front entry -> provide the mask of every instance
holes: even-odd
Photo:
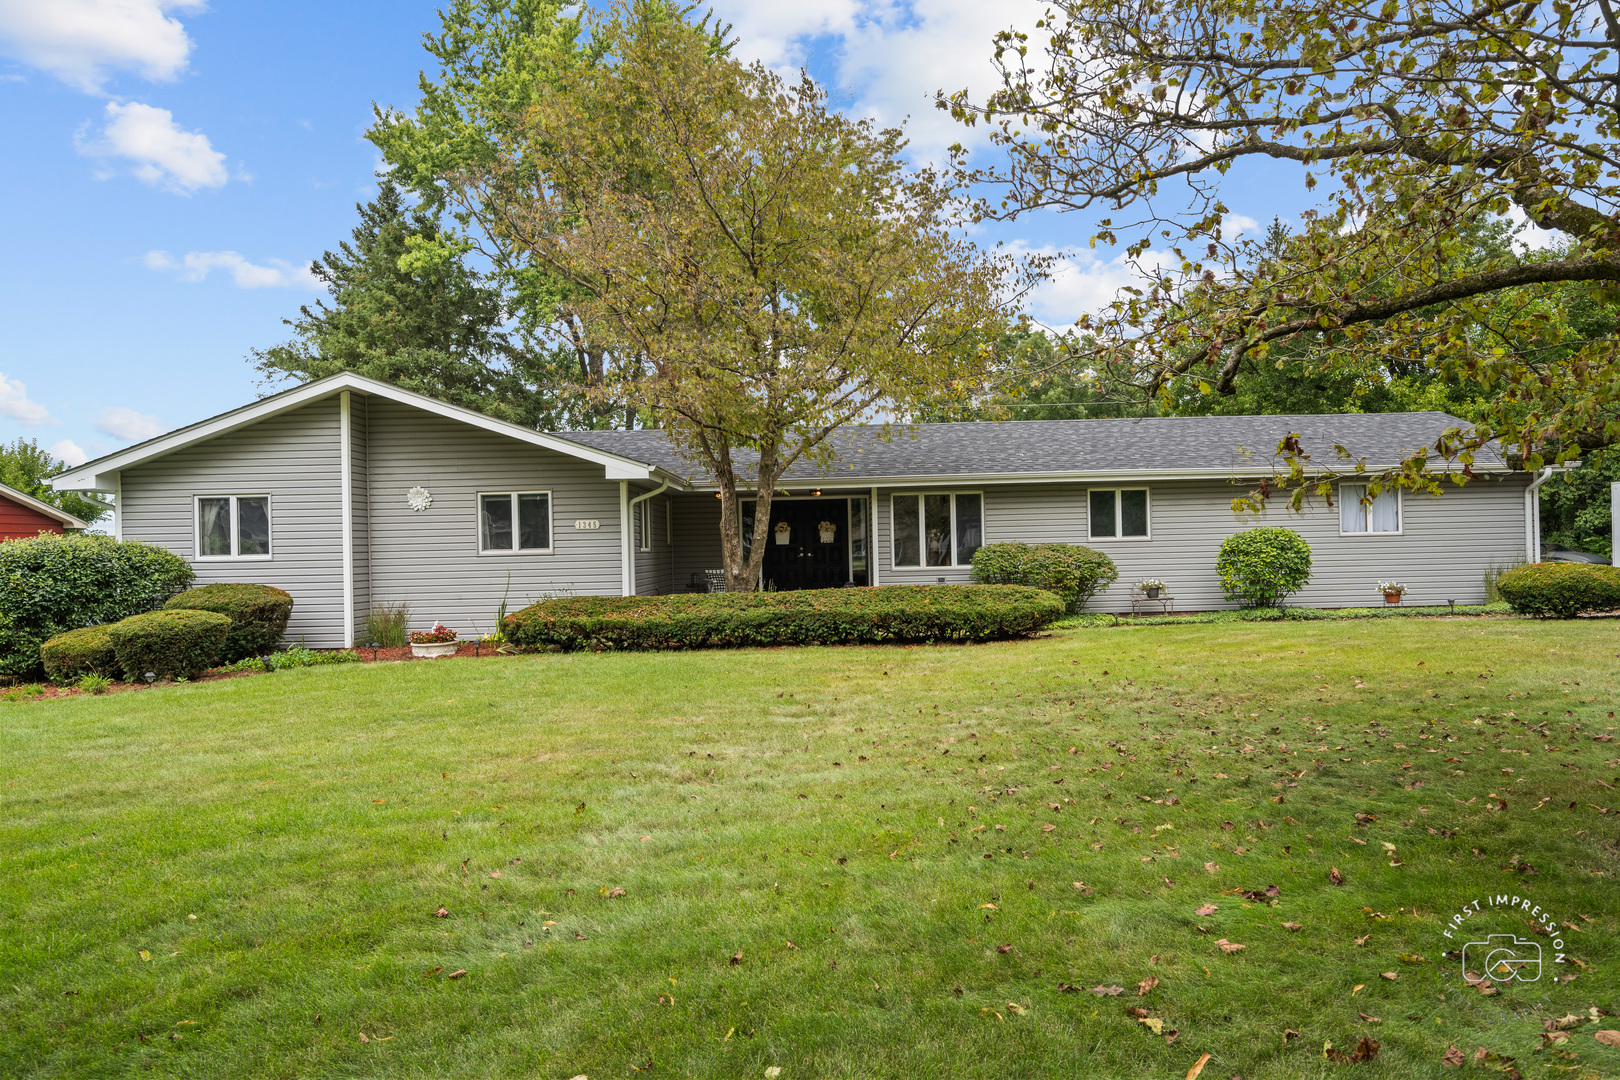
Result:
[[[842,587],[849,579],[849,507],[846,499],[817,498],[813,499],[783,499],[772,502],[770,528],[758,537],[767,545],[761,573],[765,587],[780,590],[792,590]]]

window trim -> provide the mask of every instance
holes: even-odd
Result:
[[[479,491],[475,493],[473,530],[475,547],[480,557],[501,557],[547,555],[553,554],[556,536],[555,525],[555,499],[551,489],[530,490],[501,490]],[[547,499],[548,546],[544,548],[528,548],[483,549],[482,544],[482,531],[481,522],[482,502],[485,496],[507,495],[511,501],[513,537],[514,546],[518,541],[519,519],[518,497],[524,495],[545,495]]]
[[[1361,532],[1346,531],[1343,526],[1344,500],[1342,494],[1343,488],[1347,486],[1361,489],[1363,493],[1370,485],[1366,483],[1352,483],[1340,482],[1335,489],[1339,497],[1339,504],[1336,508],[1338,519],[1339,535],[1347,537],[1384,537],[1404,535],[1405,518],[1403,489],[1399,487],[1388,489],[1380,494],[1388,494],[1392,490],[1396,498],[1397,529],[1393,530],[1374,531],[1371,527],[1371,506],[1360,507],[1369,527]]]
[[[647,553],[653,551],[652,532],[652,526],[653,518],[651,508],[654,499],[644,499],[634,505],[633,513],[637,516],[634,524],[639,540],[636,546],[636,550],[643,553]]]
[[[1150,541],[1153,537],[1153,499],[1151,486],[1130,485],[1121,487],[1095,487],[1086,489],[1086,515],[1085,536],[1087,540],[1134,542]],[[1122,494],[1126,491],[1143,491],[1146,497],[1147,532],[1142,535],[1123,535],[1120,531],[1122,527]],[[1092,532],[1091,497],[1093,492],[1113,492],[1115,531],[1113,535],[1097,535]]]
[[[942,490],[933,489],[890,493],[890,537],[889,552],[891,570],[915,570],[932,571],[969,568],[972,562],[958,562],[958,545],[956,496],[978,496],[980,503],[980,547],[990,543],[986,526],[986,505],[983,489],[959,490]],[[929,565],[926,561],[926,521],[921,500],[930,495],[944,495],[950,498],[950,551],[952,560],[949,564]],[[919,564],[901,564],[894,561],[895,520],[894,503],[897,498],[910,498],[918,500],[918,517],[919,529],[918,542]]]
[[[253,561],[271,561],[275,556],[273,496],[268,492],[249,492],[240,494],[198,494],[193,496],[193,561],[220,562]],[[229,530],[232,553],[227,555],[201,555],[201,520],[200,503],[205,499],[228,499],[230,504],[230,521]],[[240,540],[239,529],[238,499],[265,499],[267,524],[269,531],[270,554],[261,555],[237,555]]]

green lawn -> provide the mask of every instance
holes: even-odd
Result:
[[[8,1077],[761,1077],[774,1065],[783,1080],[846,1077],[1177,1077],[1207,1052],[1209,1077],[1506,1075],[1500,1062],[1443,1069],[1447,1046],[1511,1056],[1523,1076],[1620,1076],[1620,1051],[1592,1038],[1620,1018],[1579,1025],[1563,1045],[1539,1050],[1542,1018],[1620,1007],[1620,817],[1620,744],[1613,743],[1620,626],[1488,619],[1209,625],[1062,631],[1038,641],[972,646],[544,656],[312,669],[100,697],[0,703],[0,1073]],[[1527,897],[1553,916],[1571,962],[1487,998],[1466,985],[1448,951],[1477,934],[1516,932],[1554,952],[1523,912],[1491,911],[1447,940],[1443,923],[1465,903],[1499,894]],[[1348,1053],[1366,1036],[1382,1044],[1373,1064],[1334,1064],[1323,1044]],[[1242,898],[1275,884],[1275,905]]]

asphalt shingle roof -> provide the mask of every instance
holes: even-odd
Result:
[[[1297,432],[1304,450],[1325,467],[1345,468],[1336,445],[1374,469],[1394,465],[1413,452],[1432,445],[1445,428],[1465,425],[1459,418],[1440,412],[1415,413],[1176,417],[923,424],[911,427],[855,426],[838,431],[829,439],[837,452],[837,463],[825,469],[799,461],[784,479],[810,481],[1007,476],[1065,473],[1084,475],[1144,472],[1263,474],[1276,467],[1278,441]],[[669,473],[700,484],[710,481],[700,463],[683,458],[661,430],[562,432],[560,437],[662,468]],[[1503,467],[1499,456],[1482,451],[1476,455],[1475,468]],[[738,465],[751,471],[756,455],[738,455]]]

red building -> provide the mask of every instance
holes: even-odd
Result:
[[[81,530],[88,527],[87,523],[49,504],[7,486],[0,484],[0,541],[34,537],[42,532],[61,534],[68,530]]]

